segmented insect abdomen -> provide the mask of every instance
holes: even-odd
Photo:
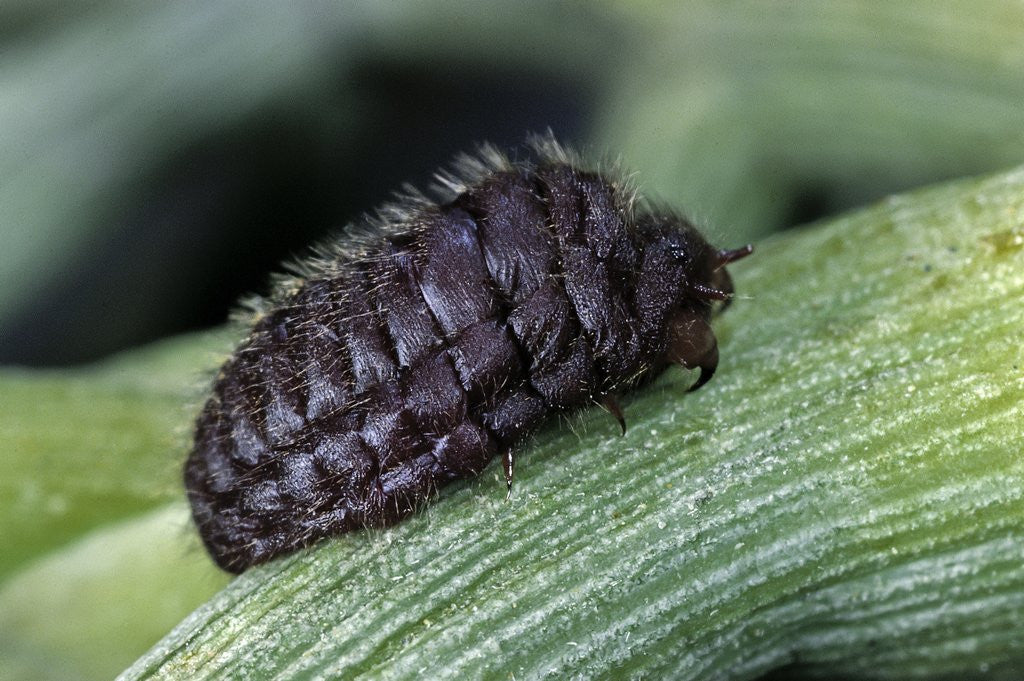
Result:
[[[497,168],[441,206],[422,200],[374,243],[320,260],[303,279],[290,280],[217,377],[213,395],[199,416],[195,447],[186,465],[186,484],[200,534],[219,565],[233,572],[330,535],[370,526],[386,526],[411,513],[444,483],[479,473],[499,450],[505,454],[552,413],[580,407],[625,389],[664,366],[673,309],[679,325],[699,323],[688,358],[707,355],[709,304],[704,300],[680,303],[688,272],[703,281],[713,277],[703,250],[688,265],[660,241],[664,226],[635,223],[626,196],[599,175],[583,172],[565,162]]]

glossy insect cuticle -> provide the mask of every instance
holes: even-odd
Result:
[[[548,417],[600,403],[627,429],[616,397],[651,379],[672,362],[701,372],[691,391],[708,382],[718,365],[718,347],[709,323],[714,305],[721,311],[732,301],[732,283],[724,266],[750,254],[751,248],[715,250],[686,219],[650,208],[615,176],[588,171],[549,137],[533,141],[537,161],[513,163],[489,147],[461,162],[461,177],[445,176],[438,201],[414,194],[371,219],[355,242],[326,245],[291,277],[281,280],[246,338],[221,371],[197,423],[195,446],[185,466],[186,487],[200,534],[218,565],[235,572],[332,535],[362,528],[388,526],[420,508],[444,483],[476,475],[499,453],[510,495],[516,448]]]

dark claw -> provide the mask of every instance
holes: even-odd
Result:
[[[626,433],[626,424],[623,413],[617,399],[614,395],[609,394],[604,396],[602,400],[602,405],[615,417],[619,424],[621,429],[621,433],[624,437]]]
[[[677,312],[670,327],[670,340],[666,357],[669,361],[679,364],[688,369],[701,368],[699,379],[687,390],[691,392],[699,388],[709,381],[714,374],[719,360],[717,341],[709,324],[700,314],[690,310],[682,310]]]
[[[700,362],[700,375],[697,381],[689,388],[687,392],[692,392],[700,388],[710,380],[716,371],[719,360],[719,355],[716,342],[714,346]]]

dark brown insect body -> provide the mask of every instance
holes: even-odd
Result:
[[[539,162],[514,164],[489,149],[481,160],[464,160],[465,180],[446,179],[450,193],[437,204],[415,195],[381,213],[375,232],[345,249],[324,253],[303,266],[299,276],[284,281],[249,335],[221,371],[198,422],[194,449],[185,467],[186,487],[202,538],[219,566],[236,572],[327,536],[360,528],[388,526],[412,512],[445,483],[477,474],[500,452],[510,486],[513,448],[549,416],[603,401],[621,419],[614,397],[656,374],[671,362],[702,370],[694,389],[709,380],[718,362],[717,345],[709,324],[713,301],[726,301],[733,291],[724,265],[749,253],[750,247],[724,252],[712,248],[685,219],[634,205],[634,195],[600,174],[580,170],[552,140],[536,142]]]

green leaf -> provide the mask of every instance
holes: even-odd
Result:
[[[195,540],[184,501],[180,501],[104,528],[43,559],[6,581],[0,589],[0,678],[10,681],[17,679],[96,679],[113,677],[198,604],[209,598],[227,582],[228,576],[215,570]]]
[[[350,678],[360,673],[391,678],[534,678],[542,676],[745,679],[793,663],[810,675],[921,679],[982,674],[1016,678],[1024,666],[1024,463],[1019,452],[1024,404],[1024,305],[1024,168],[994,178],[966,181],[887,201],[846,218],[771,239],[735,270],[740,299],[718,324],[723,359],[720,373],[706,389],[685,396],[689,378],[673,371],[627,404],[628,435],[618,438],[614,420],[595,408],[568,428],[550,427],[524,452],[511,502],[506,503],[495,465],[478,479],[448,491],[425,512],[387,531],[354,533],[247,572],[189,617],[124,674],[124,678]]]
[[[1019,470],[1011,464],[1021,359],[997,340],[1015,338],[1019,262],[1019,176],[978,186],[966,184],[885,206],[851,221],[767,243],[736,271],[747,295],[719,324],[725,355],[721,377],[699,394],[682,398],[683,379],[668,377],[630,407],[632,433],[620,441],[599,411],[577,421],[581,435],[549,429],[524,456],[515,499],[502,505],[500,483],[487,479],[453,490],[437,507],[393,532],[342,539],[311,554],[346,573],[389,558],[388,542],[426,550],[424,535],[479,536],[480,547],[514,562],[490,569],[524,571],[483,605],[490,572],[443,604],[494,611],[494,636],[432,618],[432,637],[476,631],[461,644],[484,655],[504,645],[501,674],[564,654],[565,627],[583,615],[564,599],[609,608],[594,620],[597,637],[641,587],[610,581],[606,600],[567,577],[568,595],[544,601],[558,561],[612,580],[616,559],[570,548],[615,539],[613,518],[637,523],[622,540],[646,580],[678,574],[699,619],[652,585],[660,620],[612,644],[604,658],[628,668],[658,670],[651,650],[684,640],[679,669],[739,676],[792,658],[819,670],[844,669],[900,677],[979,668],[1020,662],[1019,646],[1007,636],[1020,625],[1006,614],[1019,600],[1019,573],[999,573],[983,540],[998,517],[1019,540]],[[385,62],[392,68],[490,69],[518,79],[524,71],[574,83],[597,98],[595,150],[621,152],[649,188],[716,226],[715,241],[730,246],[789,222],[800,200],[847,207],[900,187],[1017,163],[1024,155],[1022,7],[1002,1],[960,2],[840,3],[767,11],[762,3],[600,3],[572,8],[540,1],[511,14],[493,0],[464,8],[433,2],[388,6],[367,2],[319,11],[314,32],[302,4],[239,15],[234,5],[93,2],[68,11],[21,0],[0,8],[9,39],[0,97],[0,213],[8,218],[0,270],[0,317],[8,320],[133,209],[145,179],[187,149],[266,111],[285,112],[318,136],[359,141],[381,112],[345,76],[354,65]],[[108,678],[222,582],[202,555],[181,506],[180,471],[195,409],[226,345],[214,337],[169,342],[86,370],[41,372],[0,369],[0,530],[0,678]],[[956,569],[925,561],[931,578],[893,577],[893,560],[864,566],[860,543],[874,536],[858,521],[824,543],[868,579],[911,584],[918,620],[867,588],[845,610],[822,584],[855,585],[834,552],[800,574],[765,561],[762,613],[716,561],[697,547],[739,531],[722,510],[738,500],[769,515],[759,541],[795,535],[805,517],[859,518],[871,508],[884,519],[890,494],[916,495],[945,492],[939,478],[961,493],[920,514],[945,522],[920,535],[926,560],[947,544]],[[214,670],[235,664],[242,642],[198,627],[197,640],[223,642],[223,655],[176,632],[178,653],[154,651],[133,674],[168,658],[169,672],[212,656]],[[291,562],[247,576],[191,620],[200,623],[225,610],[248,632],[252,613],[230,601],[240,588],[263,590],[295,579]],[[291,651],[313,664],[329,658],[352,608],[343,603],[314,633],[282,630]],[[407,639],[382,629],[373,664],[429,662],[430,643],[411,625]],[[660,508],[689,547],[663,566],[652,564],[662,534],[646,526]],[[881,521],[873,550],[917,550],[896,524]],[[594,495],[605,518],[583,522],[558,504]],[[506,597],[534,603],[520,650],[517,619],[503,616]],[[881,644],[871,647],[839,626],[864,626],[873,607]],[[821,509],[789,486],[823,478]],[[974,611],[938,617],[934,597],[952,593],[951,608],[980,604]],[[749,466],[749,496],[717,490]],[[733,620],[693,585],[736,587],[721,597]],[[754,465],[762,455],[782,461],[796,481]],[[546,551],[532,573],[524,565],[535,532]],[[745,646],[757,664],[733,665],[728,642]],[[352,618],[352,631],[384,607],[366,594],[369,612]],[[582,670],[605,669],[582,652],[602,645],[581,640]],[[256,666],[284,664],[258,645]],[[885,389],[920,374],[912,394]],[[907,233],[871,235],[888,218]],[[827,393],[842,381],[863,391],[855,396]],[[558,532],[575,522],[581,529],[561,546]],[[957,591],[990,588],[988,603]],[[339,590],[378,585],[371,574]],[[778,614],[762,640],[750,632]],[[778,487],[791,495],[758,505]],[[807,447],[822,449],[817,460],[799,458]],[[536,642],[550,630],[550,657]],[[651,474],[673,487],[648,489]],[[762,545],[744,539],[737,556]],[[857,444],[889,450],[850,453]],[[473,517],[486,525],[448,527]],[[721,642],[720,660],[704,653]]]
[[[0,527],[4,528],[4,549],[0,554],[0,581],[27,562],[106,522],[134,515],[181,497],[181,453],[191,437],[191,421],[213,372],[230,346],[224,333],[167,341],[86,369],[33,371],[10,368],[0,369],[0,443],[0,460],[5,474],[0,478]]]
[[[181,463],[190,435],[190,424],[213,370],[224,358],[231,332],[169,340],[86,369],[34,371],[6,368],[0,371],[0,465],[0,525],[3,529],[3,549],[0,553],[0,679],[109,679],[154,643],[160,636],[227,581],[208,561],[193,533],[182,498]]]
[[[1024,158],[1023,10],[1018,2],[974,0],[969,13],[961,0],[817,3],[806,6],[775,6],[752,0],[691,2],[614,0],[591,3],[522,2],[514,13],[495,0],[453,4],[445,1],[324,3],[315,10],[316,30],[310,30],[311,10],[302,3],[261,3],[259,8],[223,3],[96,0],[70,5],[11,0],[0,5],[0,23],[9,39],[0,84],[0,213],[5,216],[4,257],[0,259],[0,321],[26,314],[25,303],[126,222],[151,178],[192,148],[263,115],[283,118],[356,159],[367,153],[360,141],[380,127],[379,92],[351,75],[376,64],[413,75],[491,72],[496,82],[555,82],[583,95],[584,115],[596,130],[596,150],[625,156],[631,168],[642,169],[644,185],[710,223],[729,227],[745,238],[791,224],[801,202],[822,204],[819,208],[851,207],[883,194],[940,179],[1003,168]],[[558,133],[569,127],[556,106],[544,111]],[[499,135],[510,119],[501,118],[486,134]],[[443,106],[421,120],[428,128]]]
[[[435,0],[393,3],[359,0],[310,7],[302,3],[181,2],[96,0],[57,8],[31,0],[12,0],[0,6],[0,32],[5,40],[0,86],[0,213],[4,218],[4,253],[0,260],[0,322],[31,313],[26,304],[57,281],[54,274],[72,269],[114,233],[134,223],[125,216],[154,207],[140,204],[154,177],[180,161],[183,150],[204,147],[219,136],[269,118],[293,125],[326,148],[339,149],[356,160],[365,155],[363,133],[380,128],[379,89],[358,85],[357,70],[400,62],[418,75],[426,62],[447,75],[456,64],[515,74],[536,72],[592,81],[592,55],[605,53],[606,31],[597,31],[598,17],[586,10],[567,16],[561,7],[545,2],[530,2],[511,14],[498,0],[456,5]],[[566,52],[558,41],[569,29],[574,47]],[[176,282],[154,280],[158,295]],[[128,257],[122,266],[131,273],[138,263]],[[133,281],[128,273],[114,283]],[[484,140],[468,138],[466,147]]]
[[[610,84],[607,102],[597,116],[597,135],[634,168],[642,168],[644,186],[713,226],[753,239],[805,220],[807,214],[834,214],[889,194],[944,179],[981,173],[1016,165],[1024,159],[1024,77],[1024,6],[1002,0],[977,0],[968,12],[959,0],[905,0],[901,2],[837,2],[782,4],[753,1],[681,3],[663,0],[643,3],[616,1],[607,3],[633,43],[615,53],[623,60]]]

